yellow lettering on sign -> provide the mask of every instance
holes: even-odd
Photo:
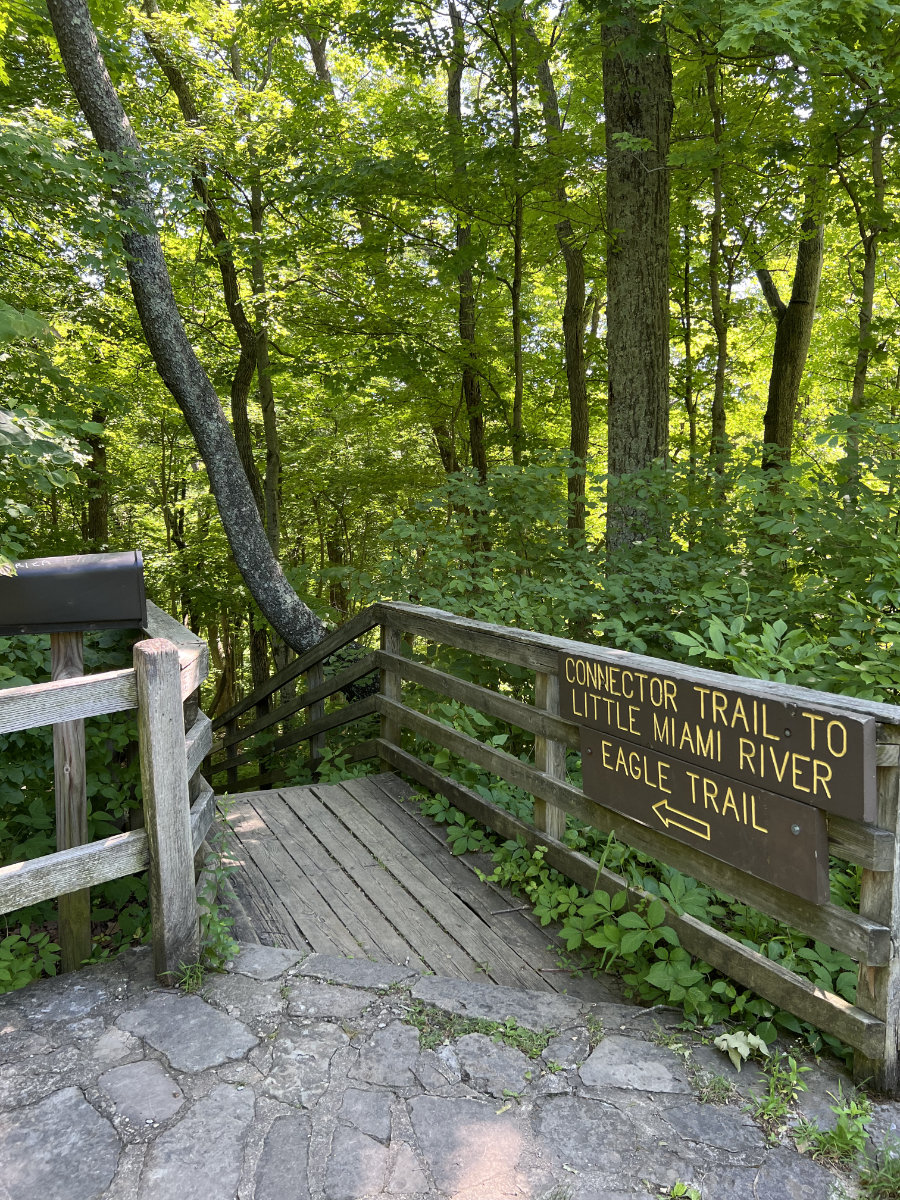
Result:
[[[768,829],[757,824],[756,819],[756,799],[755,795],[751,793],[750,799],[751,803],[751,823],[754,830],[764,833],[768,833]]]
[[[801,762],[808,763],[812,760],[807,756],[794,753],[792,756],[792,782],[794,789],[809,793],[811,789],[800,782],[799,777],[804,768],[800,765]]]
[[[834,757],[843,757],[847,752],[848,735],[847,730],[841,721],[835,719],[829,722],[827,727],[826,734],[829,751]],[[838,749],[834,743],[835,736],[833,732],[836,728],[840,733],[840,738],[838,742],[839,747]]]
[[[732,730],[739,719],[742,722],[745,732],[749,733],[750,729],[745,712],[743,703],[739,695],[735,700],[731,721]]]
[[[740,822],[740,816],[735,801],[733,789],[730,785],[726,790],[725,798],[723,802],[722,813],[723,816],[731,810],[736,821]]]
[[[820,784],[825,795],[830,798],[832,794],[828,786],[828,782],[832,779],[833,774],[831,768],[828,764],[814,758],[813,763],[813,795],[818,794]]]

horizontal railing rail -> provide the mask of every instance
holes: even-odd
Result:
[[[0,915],[83,890],[149,868],[154,964],[157,975],[169,980],[198,955],[198,926],[193,867],[215,816],[215,794],[200,771],[212,745],[212,723],[199,709],[198,690],[208,672],[208,649],[204,641],[148,602],[147,640],[135,644],[133,668],[60,681],[0,690],[0,734],[131,710],[137,710],[144,827],[0,868]],[[68,932],[61,925],[60,936],[64,940]]]
[[[857,1050],[855,1071],[894,1092],[900,1087],[897,1052],[900,981],[895,947],[900,937],[900,873],[898,869],[898,798],[900,794],[900,706],[740,677],[742,694],[790,704],[826,703],[830,709],[876,719],[878,814],[875,824],[826,813],[829,853],[863,869],[859,912],[831,903],[814,903],[597,802],[567,780],[566,751],[580,748],[580,728],[559,714],[559,653],[588,655],[626,669],[658,672],[702,686],[721,685],[721,673],[469,619],[416,605],[383,602],[364,611],[214,723],[220,732],[213,773],[231,773],[231,784],[244,786],[238,770],[253,764],[255,751],[240,749],[243,742],[306,710],[306,722],[286,731],[258,753],[267,755],[309,739],[313,767],[323,734],[377,712],[381,729],[353,748],[354,758],[375,757],[436,793],[501,836],[547,847],[546,862],[587,890],[625,891],[632,906],[650,898],[622,877],[564,843],[567,816],[598,829],[852,958],[859,966],[858,1002],[851,1004],[694,917],[666,905],[666,919],[690,953],[784,1009],[837,1036]],[[415,707],[423,691],[461,704],[534,737],[533,761],[524,761]],[[433,666],[434,654],[415,654],[420,646],[445,647],[533,672],[534,704]],[[521,820],[425,761],[418,747],[438,747],[533,796],[534,822]],[[381,628],[381,648],[322,681],[322,670],[336,652],[377,626]],[[326,716],[322,703],[375,668],[381,673],[377,696],[353,699]],[[303,673],[308,687],[241,729],[236,720]],[[279,778],[278,769],[258,775],[253,785],[263,787]]]

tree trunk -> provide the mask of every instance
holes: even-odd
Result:
[[[476,306],[473,271],[469,265],[458,273],[458,331],[464,357],[461,385],[461,393],[468,421],[471,461],[482,483],[487,479],[487,468],[480,378],[477,369],[476,324]],[[466,167],[461,105],[461,86],[465,60],[464,23],[452,1],[449,8],[453,35],[453,51],[447,67],[448,75],[447,99],[448,121],[454,160],[454,172],[460,184],[464,185]],[[456,215],[456,252],[467,250],[471,243],[471,226]],[[461,204],[465,197],[462,193],[459,198]]]
[[[551,190],[561,216],[554,227],[565,269],[566,289],[562,322],[565,366],[570,413],[570,449],[572,473],[568,482],[569,515],[568,522],[570,540],[574,545],[583,539],[586,511],[586,464],[589,447],[590,427],[584,342],[586,285],[583,248],[568,214],[568,198],[564,180],[564,163],[556,157],[556,143],[562,132],[558,98],[548,59],[542,55],[535,69],[541,95],[546,145],[557,166],[558,174]],[[537,39],[532,29],[531,34],[537,44]]]
[[[725,386],[728,346],[728,325],[722,303],[719,273],[722,247],[723,211],[722,167],[718,156],[722,135],[723,119],[718,97],[718,70],[711,62],[706,69],[708,101],[712,117],[716,155],[712,172],[713,186],[713,210],[710,228],[709,281],[712,322],[716,338],[716,362],[711,420],[709,457],[714,470],[720,475],[723,471],[727,450],[726,431]]]
[[[84,0],[48,0],[48,7],[65,70],[100,151],[126,158],[131,170],[123,172],[117,198],[123,221],[123,243],[130,283],[144,334],[162,379],[183,412],[208,471],[211,486],[236,564],[262,612],[288,643],[301,653],[323,638],[326,627],[292,590],[271,551],[250,486],[218,397],[188,339],[174,297],[158,235],[142,152],[107,72]]]
[[[610,475],[622,476],[642,469],[668,453],[669,305],[669,182],[667,159],[673,110],[671,68],[663,31],[657,36],[638,20],[633,7],[625,7],[619,21],[604,26],[603,78],[607,147],[606,198],[608,239],[607,270],[608,436]],[[611,500],[607,518],[607,544],[611,550],[630,543],[648,534],[648,514]]]
[[[255,305],[256,329],[256,358],[258,393],[262,413],[266,450],[266,461],[264,481],[264,512],[266,532],[274,555],[278,557],[280,545],[280,494],[281,472],[280,445],[269,352],[269,312],[265,272],[261,249],[264,230],[264,209],[259,182],[255,180],[251,186],[251,201],[250,206],[251,224],[254,235],[254,250],[251,260],[251,274]]]
[[[689,430],[689,459],[692,473],[696,469],[697,447],[697,398],[694,391],[693,320],[691,286],[691,251],[690,230],[686,223],[684,230],[684,255],[683,288],[681,305],[682,311],[682,327],[684,354],[684,391],[683,395]]]
[[[801,225],[802,238],[798,246],[790,303],[785,305],[768,270],[763,267],[757,268],[757,275],[776,322],[776,332],[764,425],[763,469],[776,469],[790,462],[795,418],[801,383],[810,345],[815,309],[824,260],[824,224],[818,216],[807,215]]]
[[[510,55],[512,138],[514,181],[514,204],[512,234],[514,259],[511,292],[511,318],[512,324],[514,392],[511,437],[511,450],[513,462],[517,466],[521,464],[524,445],[523,410],[524,386],[521,303],[523,264],[524,202],[519,180],[519,157],[521,149],[521,123],[519,107],[519,59],[515,9],[510,13]]]
[[[232,377],[230,392],[230,404],[233,432],[243,467],[261,517],[266,512],[263,488],[255,462],[253,441],[248,412],[248,402],[254,374],[257,366],[257,351],[255,334],[242,303],[239,280],[230,244],[217,207],[209,190],[205,164],[200,163],[192,175],[192,187],[204,206],[204,225],[215,255],[221,278],[226,309],[239,343],[239,359]],[[185,122],[192,126],[200,123],[201,118],[188,80],[173,58],[153,33],[149,31],[144,34],[147,45],[173,91]],[[144,0],[144,10],[151,18],[159,12],[156,0]],[[234,69],[240,71],[235,49],[233,56]]]
[[[85,533],[85,538],[91,550],[95,552],[106,549],[109,542],[109,497],[107,467],[107,455],[105,432],[99,434],[89,433],[85,439],[92,450],[88,466],[88,482],[87,519]],[[94,409],[91,416],[91,422],[105,426],[107,413],[99,409]]]
[[[432,431],[445,473],[449,475],[458,473],[460,469],[460,464],[457,456],[452,427],[449,422],[441,422],[432,420],[431,425]]]
[[[871,215],[867,217],[856,191],[846,176],[841,173],[842,182],[854,206],[863,250],[863,264],[858,321],[857,347],[849,409],[852,420],[846,439],[846,470],[850,494],[856,500],[859,488],[859,419],[865,406],[865,388],[872,348],[872,325],[880,235],[881,231],[880,214],[884,211],[885,195],[883,128],[876,124],[870,134],[870,159],[873,190]]]

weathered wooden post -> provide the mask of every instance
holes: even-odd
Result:
[[[313,775],[317,775],[322,758],[326,743],[326,736],[323,732],[309,738],[310,768]],[[311,690],[324,683],[324,671],[322,663],[313,664],[305,674],[307,690]],[[325,716],[325,704],[323,699],[315,701],[308,706],[308,722],[314,722]]]
[[[85,732],[83,718],[53,724],[53,741],[57,850],[63,851],[88,842]],[[90,889],[86,888],[58,897],[58,938],[60,949],[60,967],[63,972],[74,971],[91,954]],[[83,673],[83,635],[79,632],[51,633],[51,680],[58,681],[80,677]]]
[[[83,630],[141,627],[147,617],[141,554],[136,551],[40,558],[18,561],[14,576],[0,578],[0,635],[51,635],[51,681],[60,682],[83,676]],[[57,851],[70,850],[88,841],[84,720],[78,718],[53,724]],[[59,897],[59,939],[62,971],[74,970],[91,954],[90,890],[85,888]]]
[[[535,735],[535,764],[538,770],[555,779],[566,780],[566,748],[565,743],[539,735]],[[562,841],[566,826],[566,815],[564,810],[541,799],[534,797],[534,824],[536,829]],[[559,676],[554,673],[536,672],[535,689],[535,707],[553,716],[560,716],[560,699]]]
[[[383,666],[380,673],[380,692],[385,698],[398,703],[402,702],[402,680],[398,670]],[[402,634],[399,629],[385,623],[381,627],[380,643],[382,651],[395,656],[401,656]],[[400,746],[400,723],[396,718],[382,715],[380,719],[380,737],[389,743]]]
[[[133,657],[138,699],[138,723],[145,823],[150,849],[150,899],[153,929],[154,970],[157,976],[171,984],[182,966],[198,961],[199,937],[179,662],[178,648],[163,639],[152,639],[135,644]]]
[[[853,1069],[855,1079],[870,1080],[877,1088],[896,1096],[900,1088],[900,959],[897,952],[900,941],[900,765],[880,765],[877,770],[878,795],[876,825],[895,832],[892,867],[885,871],[862,870],[859,909],[861,916],[891,929],[894,951],[889,962],[881,966],[860,965],[857,989],[857,1005],[885,1022],[885,1043],[882,1060],[869,1059],[859,1052],[855,1055]],[[900,752],[900,726],[880,725],[878,732],[879,743],[886,744]]]

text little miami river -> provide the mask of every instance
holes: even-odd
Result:
[[[875,720],[823,707],[830,697],[816,692],[814,705],[789,703],[753,692],[732,676],[678,669],[678,674],[560,653],[560,714],[581,726],[584,791],[593,800],[819,904],[828,900],[826,811],[858,820],[872,820],[875,806]],[[646,659],[648,666],[663,667],[659,660]]]

